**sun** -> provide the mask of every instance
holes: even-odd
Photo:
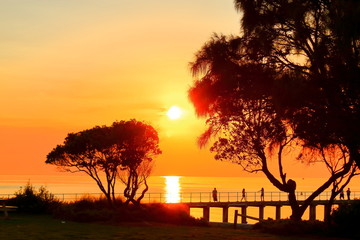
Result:
[[[173,120],[178,119],[182,116],[183,112],[182,111],[179,107],[175,106],[173,106],[167,111],[166,115],[170,118],[169,119]]]
[[[166,202],[169,203],[179,203],[180,201],[180,191],[181,189],[179,179],[181,178],[178,176],[165,176],[166,183],[165,181],[166,187]]]

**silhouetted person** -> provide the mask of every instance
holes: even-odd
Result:
[[[214,190],[212,192],[213,200],[214,202],[218,201],[217,198],[217,191],[215,187]]]
[[[241,202],[243,200],[247,201],[246,198],[246,192],[244,187],[242,191],[242,195]]]
[[[261,201],[264,201],[264,188],[261,188],[260,193],[261,191],[261,195],[260,198],[261,196]]]
[[[343,200],[344,198],[344,193],[343,188],[340,193],[340,200]]]
[[[347,192],[346,190],[348,200],[350,200],[350,196],[351,192],[349,187],[347,190]]]

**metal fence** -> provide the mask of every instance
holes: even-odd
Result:
[[[209,202],[213,201],[212,194],[211,192],[181,192],[177,194],[159,193],[146,193],[142,201],[144,203],[149,203],[158,202],[162,203],[177,202],[182,202],[186,203],[191,202]],[[218,202],[238,202],[245,201],[252,202],[261,201],[261,197],[260,192],[246,192],[244,199],[241,192],[218,192],[217,196],[218,198]],[[95,198],[104,197],[103,193],[55,193],[54,196],[61,201],[68,202],[75,201],[88,198]],[[288,201],[288,194],[284,192],[264,192],[264,201]],[[304,191],[297,191],[296,194],[298,200],[304,200],[310,196],[314,192]],[[325,191],[320,194],[315,200],[328,200],[331,195],[331,191]],[[355,191],[350,193],[350,199],[360,199],[360,191]],[[0,194],[0,199],[7,199],[15,197],[15,194]],[[123,194],[118,194],[117,197],[123,198]],[[344,199],[347,200],[347,194],[345,193]],[[338,194],[336,199],[340,199]]]

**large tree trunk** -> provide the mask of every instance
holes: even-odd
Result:
[[[296,198],[295,189],[296,191],[296,183],[294,180],[290,179],[289,179],[286,184],[288,189],[288,198],[292,211],[292,215],[291,213],[290,219],[296,221],[301,221],[302,216],[304,212],[304,210],[300,207]]]
[[[147,192],[149,188],[145,177],[144,182],[145,188],[142,192],[139,198],[136,200],[139,205],[141,201],[144,197],[146,192]]]
[[[134,204],[135,206],[137,203],[137,201],[135,199],[136,193],[138,189],[138,177],[136,172],[132,170],[130,170],[128,178],[126,187],[124,191],[124,195],[127,199],[125,202],[126,205],[130,203],[130,202]]]
[[[350,155],[350,159],[354,161],[355,161],[355,162],[357,166],[359,170],[360,168],[360,154],[359,150],[360,150],[359,144],[358,144],[351,142],[350,144],[346,144],[347,148],[348,147]]]

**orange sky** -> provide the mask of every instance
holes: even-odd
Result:
[[[110,0],[106,1],[90,0],[65,1],[59,0],[25,0],[21,1],[3,0],[0,9],[0,153],[0,174],[58,174],[56,168],[44,164],[46,156],[57,144],[61,144],[68,133],[80,131],[98,125],[108,125],[117,120],[127,120],[133,118],[150,123],[158,130],[163,154],[157,160],[153,175],[222,176],[245,176],[240,167],[233,164],[215,161],[206,149],[200,150],[196,144],[196,139],[203,130],[204,120],[195,117],[193,108],[187,97],[187,91],[193,80],[190,74],[188,63],[193,60],[194,54],[209,38],[214,33],[239,34],[240,15],[235,11],[232,0],[182,0],[176,1],[156,0],[150,1]],[[174,104],[185,110],[181,119],[169,120],[165,113]],[[308,176],[319,176],[318,171],[305,168]],[[293,172],[298,172],[298,164]]]

